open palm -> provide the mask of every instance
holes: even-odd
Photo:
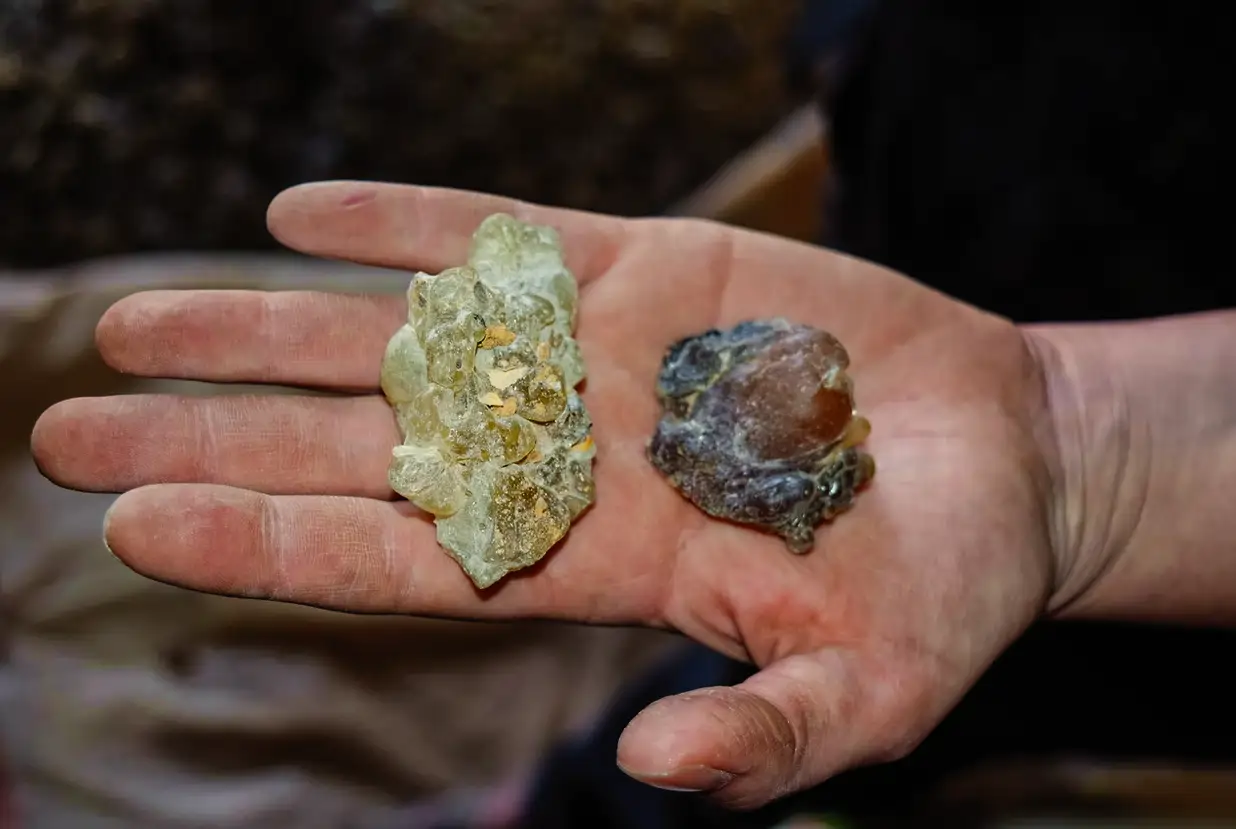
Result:
[[[377,385],[383,349],[407,314],[402,297],[246,292],[157,292],[130,296],[99,322],[98,347],[116,369],[141,375],[302,386],[312,394],[199,398],[137,396],[66,401],[47,411],[36,427],[32,449],[45,474],[66,487],[123,492],[110,513],[105,537],[115,553],[136,570],[158,579],[213,592],[307,603],[348,610],[484,618],[545,618],[669,627],[764,669],[739,687],[701,691],[656,703],[625,734],[618,760],[633,774],[660,785],[713,790],[724,802],[747,807],[814,783],[845,767],[900,756],[926,734],[994,657],[1042,611],[1053,585],[1053,462],[1041,367],[1018,329],[884,269],[808,246],[692,220],[626,220],[541,208],[476,194],[389,185],[332,182],[290,189],[270,207],[271,230],[284,244],[310,254],[431,273],[465,260],[469,234],[486,215],[500,211],[557,228],[582,289],[578,336],[590,372],[583,396],[595,422],[597,502],[541,564],[480,593],[435,542],[433,525],[389,491],[385,467],[400,435]],[[660,361],[669,343],[707,328],[781,315],[834,333],[850,351],[858,405],[875,429],[867,444],[880,472],[852,510],[819,531],[814,552],[794,557],[775,536],[709,519],[674,492],[643,454],[659,413],[653,391]]]

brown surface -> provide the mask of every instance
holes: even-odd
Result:
[[[816,241],[823,226],[822,197],[828,166],[825,126],[815,105],[808,103],[732,160],[703,187],[675,206],[671,212],[680,215],[706,218],[804,241]]]
[[[1182,826],[1189,822],[1208,822],[1212,825],[1236,826],[1236,769],[1173,767],[1169,765],[1117,765],[1098,762],[1064,761],[1053,763],[1012,763],[995,765],[960,775],[940,788],[927,810],[932,819],[960,827],[999,826],[1012,819],[1045,816],[1116,820],[1158,821],[1162,826]]]

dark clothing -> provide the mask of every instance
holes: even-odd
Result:
[[[1232,147],[1236,145],[1236,120],[1228,113],[1236,55],[1216,7],[1205,0],[1182,0],[1170,4],[1116,0],[1007,0],[885,0],[856,45],[838,93],[825,104],[831,119],[835,179],[831,202],[833,229],[827,244],[879,262],[979,306],[1022,321],[1140,317],[1236,306],[1236,245],[1232,245]]]

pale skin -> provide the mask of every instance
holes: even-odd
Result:
[[[35,428],[32,452],[46,475],[67,488],[122,493],[109,514],[104,535],[114,553],[141,574],[198,590],[356,611],[490,619],[538,618],[670,628],[762,669],[739,687],[707,689],[660,701],[635,718],[621,740],[617,761],[628,773],[654,785],[710,791],[723,804],[745,809],[817,783],[847,768],[904,756],[931,730],[998,654],[1032,622],[1046,615],[1130,616],[1236,622],[1236,517],[1229,504],[1236,493],[1236,319],[1231,313],[1132,325],[1023,328],[945,297],[899,274],[821,249],[698,221],[622,219],[529,206],[490,196],[407,186],[344,182],[307,185],[283,193],[269,208],[269,229],[287,247],[317,256],[432,273],[465,260],[468,236],[483,217],[499,210],[558,229],[582,291],[578,336],[590,371],[584,399],[595,420],[597,503],[541,565],[480,593],[435,542],[433,526],[389,491],[385,468],[400,435],[377,386],[383,348],[406,314],[402,298],[292,293],[194,291],[141,293],[120,301],[98,323],[98,349],[113,368],[138,375],[335,390],[336,396],[121,397],[67,400],[46,412]],[[645,460],[644,447],[659,414],[652,390],[663,349],[679,337],[746,319],[780,315],[829,330],[846,345],[879,473],[853,510],[819,531],[814,552],[792,556],[779,539],[707,518],[673,491]]]

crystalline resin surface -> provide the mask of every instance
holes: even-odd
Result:
[[[730,329],[709,331],[674,343],[663,360],[656,391],[664,413],[647,451],[652,464],[689,500],[711,516],[755,526],[782,536],[792,552],[805,553],[813,547],[815,527],[850,507],[858,490],[868,483],[876,471],[872,457],[858,448],[870,431],[870,423],[855,411],[852,383],[846,372],[850,360],[841,343],[824,331],[778,319],[745,322]]]
[[[395,447],[388,475],[392,489],[434,517],[439,541],[479,588],[488,588],[509,573],[538,562],[594,500],[592,422],[576,389],[586,375],[581,353],[573,337],[579,286],[564,264],[557,235],[552,229],[525,224],[506,214],[487,217],[475,232],[467,264],[435,275],[416,273],[408,290],[408,322],[390,340],[382,367],[382,389],[396,413],[404,444]]]

